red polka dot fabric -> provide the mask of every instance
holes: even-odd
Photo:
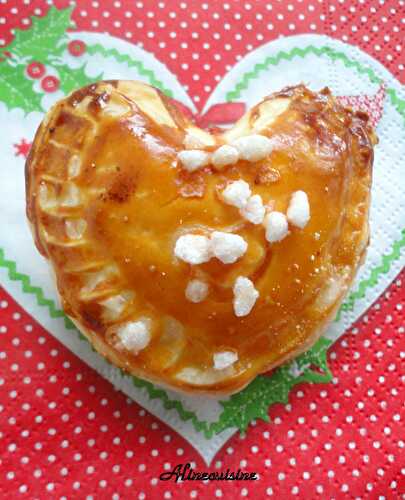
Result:
[[[270,409],[271,423],[258,422],[250,427],[245,438],[235,434],[217,455],[209,469],[189,444],[180,436],[116,390],[59,343],[37,323],[4,291],[0,293],[0,439],[2,452],[0,458],[0,498],[23,494],[29,498],[237,498],[241,497],[262,498],[399,498],[404,489],[404,378],[402,368],[405,355],[403,339],[405,331],[403,272],[388,290],[330,351],[330,365],[335,377],[330,385],[304,385],[292,392],[288,406],[276,405]],[[162,482],[159,475],[189,461],[197,470],[208,471],[244,470],[257,472],[259,479],[253,483],[223,482]]]
[[[330,350],[330,365],[335,377],[329,385],[303,385],[291,393],[289,404],[270,408],[270,423],[259,421],[250,426],[246,436],[234,435],[218,453],[209,468],[183,438],[118,391],[60,344],[18,305],[3,289],[0,294],[0,498],[153,498],[209,498],[396,499],[405,494],[404,465],[404,388],[405,272],[401,273],[386,292]],[[358,46],[380,61],[401,81],[405,80],[403,44],[404,1],[293,0],[284,2],[248,1],[105,1],[78,0],[73,11],[74,29],[108,33],[143,47],[167,65],[189,93],[200,110],[215,86],[232,66],[249,51],[277,37],[303,33],[325,34]],[[30,17],[45,15],[51,2],[39,0],[0,0],[0,43],[3,47],[13,39],[13,29],[30,27]],[[257,481],[161,481],[158,476],[187,461],[198,471],[255,471],[258,477]],[[50,74],[40,82],[51,91],[58,85]],[[43,67],[26,68],[33,78],[41,78]],[[68,6],[70,2],[59,0],[53,3],[59,8]],[[72,51],[81,51],[81,46],[71,46]]]
[[[318,1],[291,0],[267,2],[262,0],[238,1],[209,0],[161,1],[126,1],[78,0],[72,16],[78,30],[105,32],[133,43],[151,52],[169,67],[189,93],[197,107],[201,109],[213,89],[230,68],[248,52],[264,43],[279,37],[296,34],[311,33],[324,34],[358,46],[384,64],[400,81],[405,82],[405,62],[403,28],[405,7],[404,0],[361,0],[356,2],[338,0]],[[45,0],[22,0],[17,3],[11,0],[0,2],[0,44],[4,45],[12,41],[14,28],[29,28],[32,15],[44,15],[49,7]],[[59,8],[66,8],[71,3],[66,0],[57,0],[52,3]]]

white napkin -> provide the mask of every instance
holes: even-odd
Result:
[[[314,35],[301,35],[281,39],[268,43],[245,56],[226,76],[212,93],[205,107],[234,98],[251,106],[263,96],[284,86],[302,82],[316,90],[328,85],[336,95],[375,95],[381,83],[386,84],[387,90],[382,117],[377,128],[380,142],[376,148],[371,215],[371,242],[366,261],[359,274],[339,320],[333,324],[326,334],[327,338],[335,340],[369,307],[401,269],[405,260],[404,244],[405,208],[405,177],[404,90],[391,74],[379,63],[358,49],[324,36]],[[209,463],[223,443],[236,431],[232,427],[208,439],[196,429],[192,421],[214,422],[218,420],[223,409],[219,401],[196,397],[180,396],[172,391],[159,391],[153,400],[147,389],[135,387],[130,377],[124,376],[92,351],[88,343],[79,339],[74,330],[67,329],[62,317],[51,317],[52,306],[48,300],[55,302],[57,309],[57,296],[46,264],[35,249],[25,218],[24,156],[16,156],[15,145],[21,144],[22,138],[30,142],[44,114],[37,112],[26,114],[21,109],[8,109],[5,103],[0,102],[0,122],[3,126],[0,136],[1,166],[0,191],[0,207],[1,247],[4,251],[4,258],[0,260],[0,276],[2,284],[28,312],[65,345],[107,379],[186,438]],[[150,54],[123,41],[105,35],[80,32],[68,36],[84,40],[89,47],[96,47],[91,55],[87,53],[82,57],[88,77],[99,73],[101,68],[105,79],[117,78],[138,79],[151,83],[148,75],[126,61],[133,60],[141,61],[144,67],[153,71],[166,89],[170,89],[174,97],[193,109],[193,104],[173,75]],[[43,105],[47,107],[61,94],[49,95],[43,97]],[[65,63],[73,66],[77,61],[65,54]],[[195,417],[185,420],[186,412]],[[29,277],[30,287],[22,274]]]

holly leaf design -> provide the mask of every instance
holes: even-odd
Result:
[[[14,57],[29,60],[37,60],[43,62],[47,61],[50,54],[57,55],[63,52],[63,46],[62,42],[66,31],[70,26],[71,23],[70,18],[73,7],[61,10],[56,9],[55,7],[51,6],[46,16],[42,17],[32,17],[32,24],[29,29],[23,30],[16,30],[14,39],[7,47],[7,51],[11,52]]]
[[[62,91],[66,94],[70,93],[73,90],[89,84],[101,79],[103,75],[103,72],[94,77],[89,77],[85,72],[84,68],[85,64],[79,68],[75,69],[69,67],[69,66],[61,64],[54,64],[53,67],[58,71],[60,82],[60,87]]]
[[[261,419],[265,421],[269,421],[268,411],[270,406],[276,403],[287,403],[290,391],[295,385],[305,382],[327,383],[333,378],[327,364],[327,350],[331,343],[328,339],[322,338],[310,350],[290,363],[278,369],[269,376],[262,375],[257,377],[249,386],[242,391],[233,395],[226,401],[220,402],[224,409],[218,422],[215,423],[215,433],[218,433],[229,427],[237,427],[243,435],[250,422],[255,419]]]
[[[8,109],[17,108],[21,108],[27,113],[34,111],[43,111],[41,104],[42,95],[37,93],[33,89],[33,85],[32,81],[26,78],[24,66],[20,65],[16,66],[12,66],[6,61],[2,61],[0,64],[0,100],[4,102]]]

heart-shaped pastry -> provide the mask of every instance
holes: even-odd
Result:
[[[364,113],[355,113],[338,105],[327,89],[315,94],[302,86],[287,88],[262,100],[229,130],[210,133],[195,126],[160,91],[142,83],[130,81],[105,81],[78,90],[52,108],[38,130],[26,167],[27,212],[38,249],[51,262],[65,311],[100,353],[125,371],[168,387],[191,393],[228,394],[241,389],[258,374],[275,367],[311,346],[332,320],[364,256],[368,241],[368,219],[373,151],[376,138]]]

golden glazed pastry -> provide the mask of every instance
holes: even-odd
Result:
[[[130,373],[165,386],[190,393],[227,394],[240,390],[258,374],[273,368],[312,346],[333,318],[364,257],[369,238],[368,217],[374,144],[376,139],[365,114],[342,108],[326,89],[316,94],[301,85],[270,95],[252,109],[228,131],[211,133],[195,127],[159,90],[135,81],[105,81],[80,89],[56,104],[48,113],[38,130],[26,167],[27,212],[38,249],[52,264],[64,309],[101,355]]]

